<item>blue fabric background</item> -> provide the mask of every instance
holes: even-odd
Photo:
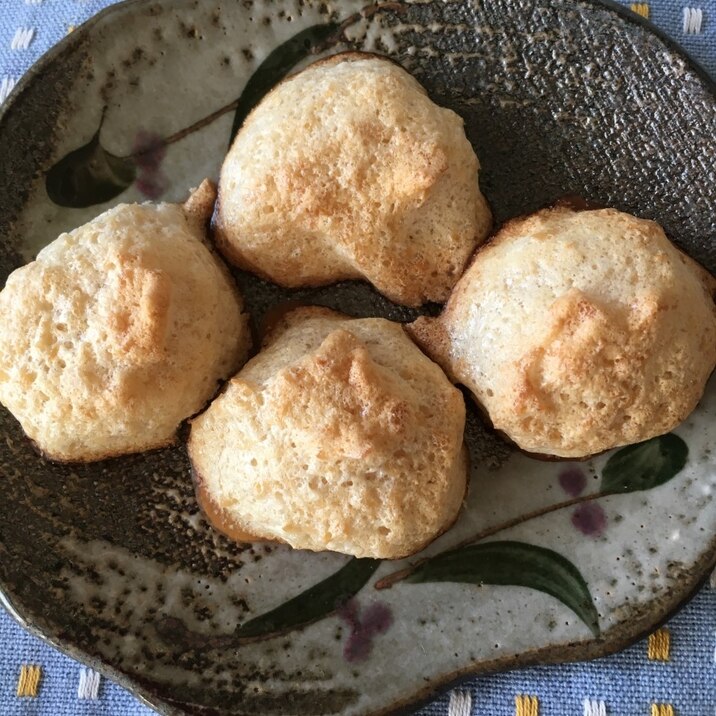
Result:
[[[670,662],[648,661],[644,641],[620,654],[589,663],[535,668],[473,679],[461,688],[471,693],[473,716],[510,716],[515,713],[515,694],[537,695],[542,716],[576,716],[584,713],[583,699],[604,700],[609,716],[649,716],[652,703],[672,703],[676,716],[714,716],[716,712],[716,590],[705,587],[696,598],[669,623],[672,641]],[[103,678],[97,700],[77,699],[80,665],[23,631],[7,614],[0,612],[0,716],[135,716],[154,713],[121,688]],[[71,26],[78,25],[114,0],[0,0],[0,93],[20,77],[37,58],[67,33]],[[716,78],[716,0],[692,0],[687,6],[703,10],[701,33],[685,34],[683,28],[684,3],[673,0],[652,0],[649,4],[650,20],[676,40]],[[39,664],[44,671],[37,698],[19,698],[15,696],[20,664]],[[422,709],[422,716],[445,716],[448,712],[449,694]],[[26,49],[11,48],[18,28],[34,28],[34,34]]]

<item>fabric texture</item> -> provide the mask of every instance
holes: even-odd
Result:
[[[421,716],[634,716],[713,716],[716,712],[716,589],[705,586],[693,601],[668,623],[665,631],[642,641],[621,653],[592,662],[533,668],[474,678],[421,709]],[[2,611],[0,615],[0,715],[7,716],[137,716],[154,713],[119,686],[98,676],[29,634]],[[0,103],[29,66],[63,36],[114,0],[0,0]],[[647,3],[622,3],[646,17],[679,44],[716,79],[716,0],[693,0],[688,4],[674,0],[653,0]]]

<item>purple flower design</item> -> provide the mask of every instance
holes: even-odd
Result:
[[[572,514],[571,521],[575,528],[587,536],[596,537],[601,536],[605,530],[607,522],[606,514],[601,506],[595,502],[589,502],[577,506]]]
[[[584,472],[578,467],[570,467],[559,472],[559,483],[566,493],[572,497],[576,497],[585,489],[587,482],[587,478]]]
[[[161,170],[161,164],[166,155],[166,145],[163,139],[158,135],[141,129],[135,137],[132,150],[132,155],[138,170],[136,181],[137,188],[147,198],[155,200],[161,197],[168,187],[168,179]]]
[[[607,519],[605,511],[598,503],[586,501],[575,507],[571,517],[571,521],[574,527],[587,536],[598,537],[604,533],[607,523]],[[564,469],[559,473],[558,478],[561,487],[571,498],[577,498],[585,490],[587,483],[587,477],[583,470],[575,465]]]
[[[361,614],[360,606],[355,599],[351,599],[336,612],[341,620],[346,622],[351,631],[344,647],[344,658],[349,662],[357,662],[364,661],[370,654],[375,636],[387,632],[393,621],[393,615],[388,606],[381,602],[376,602],[372,604]]]

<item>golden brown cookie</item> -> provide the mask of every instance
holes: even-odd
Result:
[[[246,316],[242,311],[242,301],[225,266],[203,241],[215,190],[206,182],[184,206],[175,204],[121,204],[79,228],[58,238],[40,252],[36,260],[12,273],[0,295],[0,400],[18,419],[26,433],[49,458],[66,461],[89,461],[171,444],[181,421],[200,410],[216,391],[220,381],[233,373],[245,359],[251,339]]]
[[[393,61],[362,53],[345,53],[320,61],[281,83],[254,109],[239,132],[223,164],[213,225],[218,247],[230,261],[285,287],[317,286],[345,279],[367,279],[383,294],[398,303],[417,306],[427,301],[445,301],[474,249],[487,235],[491,222],[490,210],[478,187],[479,164],[458,115],[433,103],[418,82]]]
[[[189,452],[197,480],[198,496],[213,524],[238,540],[276,540],[301,549],[338,551],[362,557],[397,558],[416,552],[450,526],[456,518],[466,489],[467,456],[463,444],[465,409],[461,393],[452,386],[440,368],[417,349],[400,325],[380,318],[354,319],[329,310],[315,307],[293,310],[272,332],[265,347],[229,383],[225,391],[192,423]]]
[[[420,318],[408,328],[416,340],[456,381],[465,384],[488,413],[495,427],[527,451],[561,457],[582,457],[622,445],[639,442],[673,429],[693,410],[716,363],[716,310],[712,295],[716,282],[705,270],[671,244],[658,224],[610,209],[584,211],[556,207],[508,223],[478,254],[456,287],[442,315],[438,319]]]

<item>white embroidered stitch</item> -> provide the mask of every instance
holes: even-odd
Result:
[[[24,0],[25,2],[25,4],[32,5],[37,5],[42,4],[43,0]]]
[[[701,31],[703,19],[703,10],[700,8],[693,8],[685,7],[683,10],[683,32],[687,34],[699,34]]]
[[[81,667],[80,672],[77,694],[79,699],[90,699],[94,700],[98,699],[99,688],[100,684],[100,674],[92,669]]]
[[[471,694],[466,691],[459,691],[455,690],[450,692],[450,696],[448,708],[448,716],[471,716],[472,702]]]
[[[4,76],[0,82],[0,104],[2,104],[5,100],[14,87],[17,81],[15,78],[8,76]]]
[[[607,716],[606,705],[605,701],[599,701],[591,699],[585,699],[583,702],[584,711],[583,712],[583,716]]]
[[[16,50],[27,50],[33,39],[35,34],[35,28],[29,27],[19,27],[16,31],[11,41],[11,49]]]

